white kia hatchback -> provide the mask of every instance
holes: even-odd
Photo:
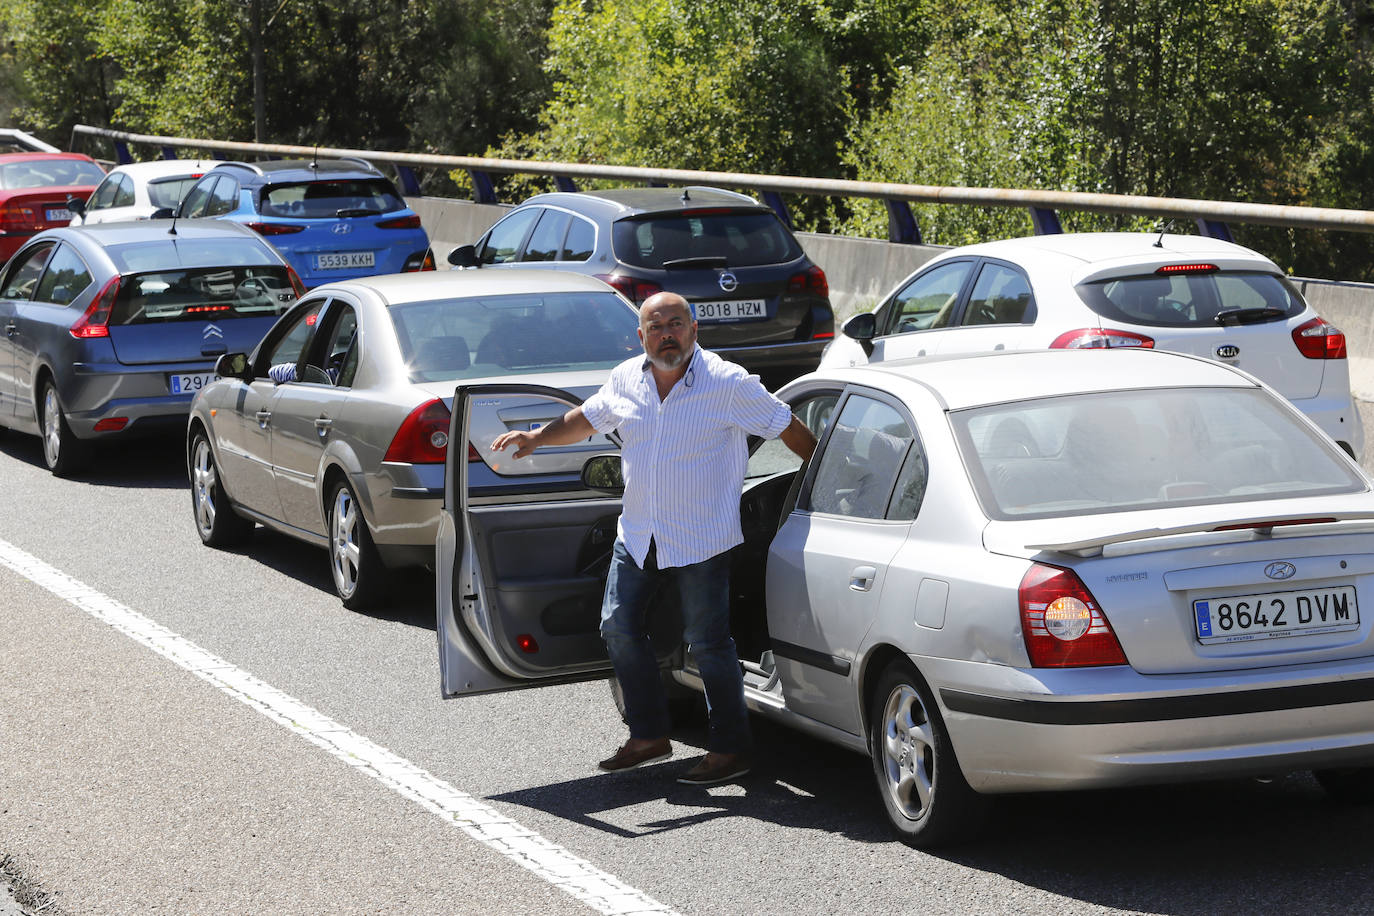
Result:
[[[954,248],[931,260],[897,286],[872,313],[854,315],[822,356],[821,368],[862,365],[915,356],[1021,349],[1143,347],[1201,355],[1247,371],[1277,389],[1354,457],[1363,454],[1363,427],[1351,396],[1345,336],[1310,307],[1274,262],[1247,248],[1208,237],[1147,233],[1083,233],[1033,236]]]

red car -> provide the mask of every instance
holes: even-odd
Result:
[[[67,206],[68,197],[87,198],[104,175],[103,169],[90,157],[75,153],[24,152],[0,155],[0,263],[9,259],[28,238],[40,231],[69,224],[72,215]]]

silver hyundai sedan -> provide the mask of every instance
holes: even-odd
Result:
[[[740,509],[745,539],[732,563],[732,622],[752,711],[868,756],[888,818],[903,840],[922,847],[966,838],[978,828],[995,794],[1144,784],[1313,769],[1327,792],[1340,799],[1374,801],[1374,491],[1360,467],[1289,402],[1249,374],[1199,357],[1136,349],[1015,352],[822,369],[778,392],[820,438],[805,467],[775,440],[753,451]],[[613,540],[619,496],[574,500],[513,493],[507,500],[479,499],[466,463],[451,459],[438,545],[437,616],[442,690],[445,697],[606,676],[609,668],[597,627],[605,559]],[[700,689],[700,678],[673,634],[672,607],[661,613],[663,664],[675,686]],[[457,388],[451,436],[465,436],[479,405],[524,394],[486,385]],[[614,456],[598,456],[583,473],[588,486],[613,484]]]
[[[42,436],[44,461],[55,475],[68,475],[81,468],[93,443],[182,428],[194,394],[213,379],[216,358],[229,351],[251,349],[304,289],[280,254],[251,230],[219,221],[180,221],[114,223],[53,229],[34,236],[8,261],[0,285],[0,425]]]
[[[279,320],[252,354],[229,353],[218,364],[221,377],[196,396],[187,429],[187,454],[196,527],[204,543],[218,547],[241,542],[258,523],[328,549],[334,584],[346,608],[363,608],[381,602],[389,568],[432,564],[455,380],[550,383],[583,396],[599,388],[613,366],[639,350],[637,311],[600,280],[573,274],[527,271],[390,274],[316,287]],[[534,429],[564,413],[562,403],[534,394],[502,404],[476,403],[468,447],[459,451],[480,494],[495,499],[515,489],[551,493],[581,490],[580,470],[587,454],[614,447],[602,436],[516,464],[490,452],[489,443],[509,429]]]

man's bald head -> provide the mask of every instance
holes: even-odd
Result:
[[[693,319],[690,305],[681,295],[666,291],[652,295],[642,305],[639,311],[640,321],[639,336],[650,362],[661,371],[676,371],[689,358],[696,340],[697,325]]]

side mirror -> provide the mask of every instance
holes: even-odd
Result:
[[[872,312],[853,315],[842,325],[842,333],[851,338],[863,342],[872,340],[876,333],[876,317]]]
[[[82,198],[71,196],[66,200],[66,208],[75,215],[84,218],[86,214],[86,200]]]
[[[448,263],[454,267],[465,268],[473,268],[481,266],[474,245],[462,245],[451,250],[447,258]]]
[[[175,214],[175,209],[168,207],[163,207],[150,214],[149,219],[167,219],[172,218]]]
[[[592,457],[584,463],[581,473],[581,482],[584,488],[604,491],[618,495],[623,494],[624,486],[621,459],[620,454],[603,454]]]
[[[227,353],[219,357],[215,365],[215,374],[225,378],[234,378],[246,381],[251,381],[253,376],[249,368],[248,354],[235,352],[237,353]]]

